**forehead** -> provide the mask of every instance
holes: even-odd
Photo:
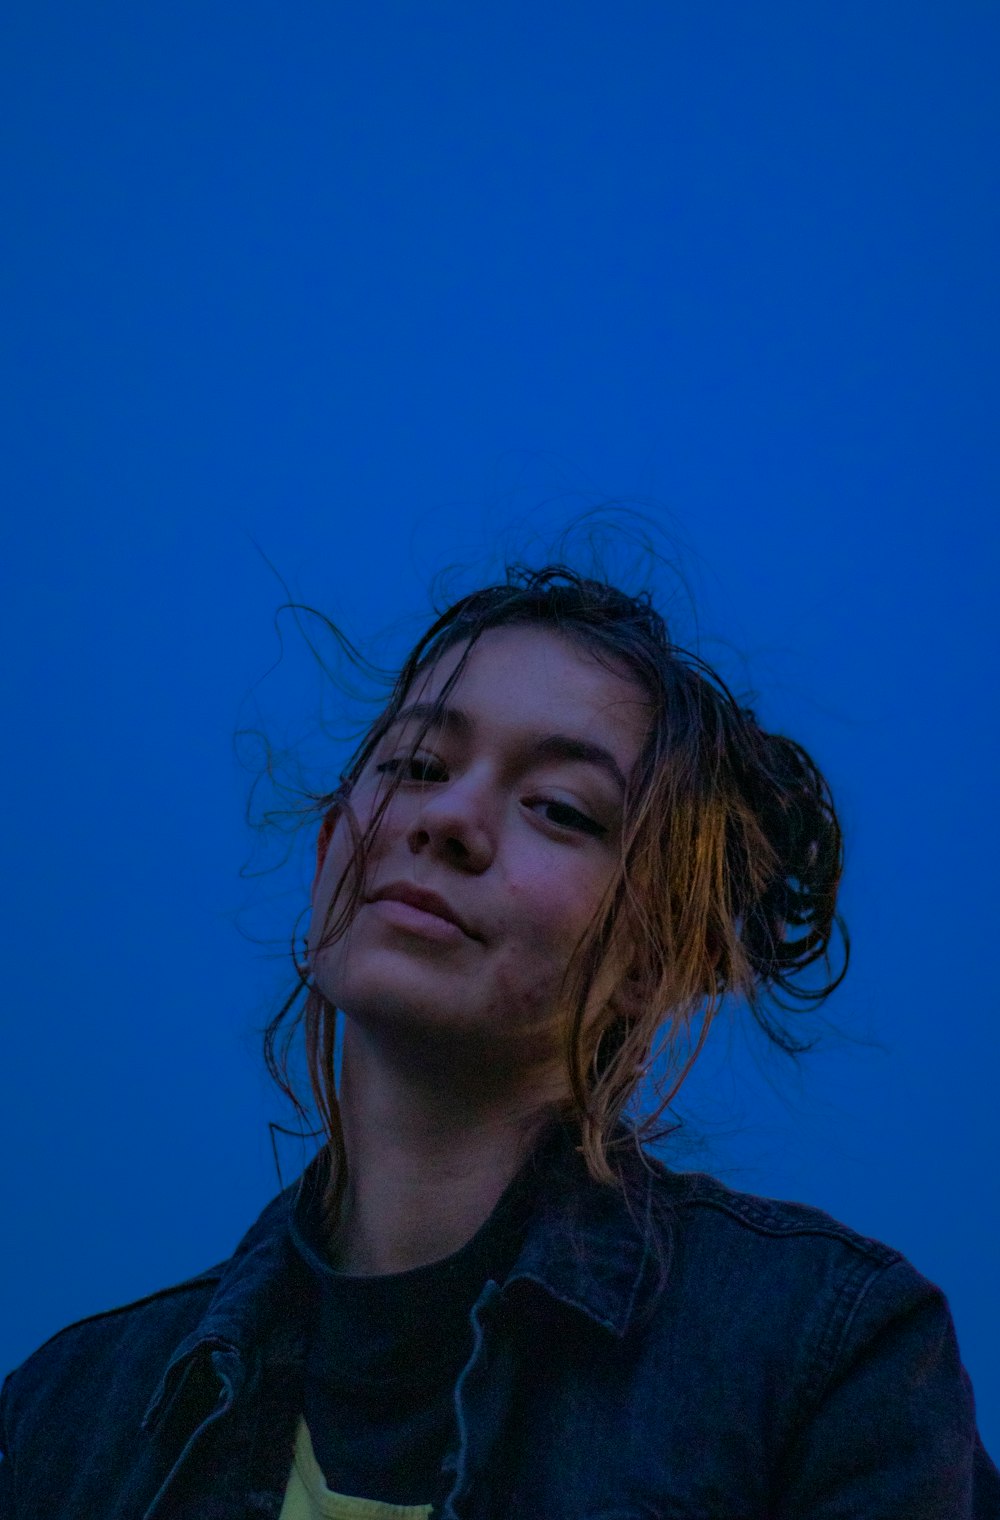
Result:
[[[478,639],[446,701],[466,711],[483,733],[499,729],[538,734],[557,730],[584,738],[599,739],[613,751],[626,772],[637,756],[650,716],[649,701],[638,681],[623,666],[611,669],[584,646],[567,635],[545,628],[515,626],[488,630]],[[435,700],[469,645],[465,640],[445,652],[437,662],[412,683],[404,702]]]

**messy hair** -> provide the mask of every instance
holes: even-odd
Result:
[[[704,659],[676,645],[646,591],[633,595],[557,562],[536,570],[508,564],[505,581],[466,594],[436,618],[402,664],[386,707],[369,727],[333,791],[311,796],[316,813],[331,820],[342,812],[350,829],[354,851],[332,901],[323,943],[342,934],[359,905],[368,846],[406,770],[398,766],[363,836],[351,806],[351,790],[404,703],[412,684],[452,647],[466,646],[411,746],[414,757],[478,641],[487,630],[517,626],[553,630],[583,648],[612,672],[638,681],[652,710],[645,742],[628,782],[616,869],[598,908],[570,958],[557,1006],[569,1093],[558,1113],[579,1123],[580,1149],[594,1181],[617,1185],[611,1154],[623,1112],[655,1065],[661,1072],[653,1103],[628,1129],[634,1145],[663,1137],[658,1121],[692,1069],[724,997],[742,998],[769,1039],[789,1054],[809,1049],[772,1018],[773,1009],[818,1004],[844,979],[849,953],[848,935],[836,905],[843,864],[842,834],[827,782],[806,750],[791,738],[765,731]],[[337,1011],[300,967],[300,985],[265,1029],[265,1056],[270,1073],[303,1117],[286,1068],[291,1035],[302,1020],[310,1087],[330,1146],[325,1217],[336,1219],[347,1171],[334,1071]],[[624,1015],[599,976],[611,950],[629,947],[622,969],[643,992]],[[282,1059],[275,1056],[277,1035],[303,988],[306,1001],[286,1035]],[[696,1046],[682,1065],[678,1055],[700,1009],[704,1013]],[[831,966],[834,930],[840,938],[840,969]],[[348,871],[353,887],[339,899]]]

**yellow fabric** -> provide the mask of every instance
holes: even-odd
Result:
[[[324,1476],[315,1456],[305,1419],[301,1417],[297,1429],[293,1461],[279,1520],[431,1520],[433,1504],[399,1505],[332,1492],[326,1485]]]

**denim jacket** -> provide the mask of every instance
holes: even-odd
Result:
[[[592,1183],[568,1129],[556,1129],[519,1257],[503,1282],[487,1279],[470,1315],[470,1354],[454,1388],[454,1440],[443,1461],[445,1520],[919,1520],[1000,1520],[1000,1476],[978,1435],[973,1395],[945,1295],[893,1248],[855,1232],[817,1208],[736,1191],[705,1173],[677,1172],[631,1147],[619,1161],[625,1192]],[[308,1276],[289,1239],[289,1216],[299,1187],[316,1172],[318,1156],[299,1180],[270,1203],[227,1261],[173,1287],[62,1329],[6,1378],[0,1398],[0,1520],[278,1520],[301,1399],[311,1308]]]

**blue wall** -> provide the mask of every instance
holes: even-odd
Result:
[[[319,689],[286,617],[283,664],[271,619],[283,592],[258,551],[367,649],[400,654],[426,621],[430,579],[445,562],[490,569],[507,531],[519,550],[604,496],[635,499],[678,550],[698,601],[703,652],[760,695],[761,717],[810,746],[829,775],[845,819],[854,965],[828,1014],[872,1045],[831,1042],[795,1069],[768,1056],[737,1020],[708,1049],[678,1108],[705,1146],[680,1158],[748,1190],[809,1201],[902,1250],[949,1295],[988,1450],[1000,1454],[997,1034],[995,967],[997,49],[1000,11],[981,4],[515,3],[81,5],[16,0],[3,14],[0,93],[8,120],[4,393],[5,1032],[2,1083],[4,1254],[4,1369],[69,1320],[143,1294],[225,1256],[277,1186],[266,1124],[288,1114],[264,1076],[256,1032],[287,988],[286,942],[305,897],[305,841],[284,871],[244,881],[240,866],[274,864],[242,822],[248,777],[232,759],[232,734],[258,711],[289,741],[306,730]],[[286,1177],[302,1158],[285,1142]]]

